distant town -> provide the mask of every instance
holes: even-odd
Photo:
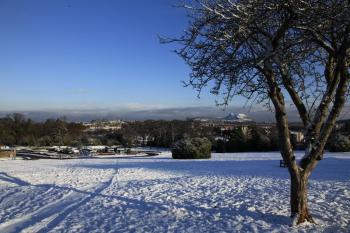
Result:
[[[68,122],[64,119],[49,119],[42,123],[34,122],[20,114],[14,114],[0,119],[0,157],[6,157],[23,156],[27,158],[40,158],[44,157],[57,158],[66,158],[83,157],[97,155],[107,156],[108,155],[137,154],[156,155],[158,150],[172,148],[175,142],[184,138],[203,137],[208,138],[212,144],[212,151],[220,153],[225,152],[268,151],[277,151],[279,147],[277,129],[274,123],[255,122],[248,115],[231,113],[226,116],[213,118],[207,117],[197,117],[182,121],[178,120],[169,121],[159,120],[135,121],[109,120],[96,120],[80,123]],[[290,123],[292,143],[295,149],[304,149],[304,135],[302,123]],[[336,130],[338,134],[330,139],[338,140],[340,134],[346,137],[350,134],[350,122],[345,120],[337,123]],[[328,149],[335,151],[344,150],[335,148],[336,143],[329,143]]]

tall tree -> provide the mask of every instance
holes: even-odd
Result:
[[[259,103],[264,103],[275,112],[281,154],[288,167],[291,180],[290,198],[291,212],[294,223],[299,224],[306,221],[313,222],[307,203],[307,185],[309,176],[323,156],[324,147],[340,113],[344,105],[349,86],[350,42],[350,2],[343,0],[320,1],[316,0],[289,0],[285,1],[273,0],[196,0],[185,6],[191,19],[189,27],[181,37],[176,39],[166,39],[162,42],[177,42],[181,46],[176,52],[185,60],[192,70],[187,86],[191,86],[201,92],[204,87],[209,87],[212,94],[222,96],[224,105],[228,104],[234,96],[240,95]],[[300,161],[296,161],[292,147],[286,107],[290,103],[294,104],[303,123],[307,145],[304,156]]]

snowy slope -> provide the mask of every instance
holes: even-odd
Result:
[[[290,227],[288,200],[289,200],[289,183],[287,170],[279,167],[279,153],[256,153],[214,154],[211,160],[184,161],[172,160],[169,152],[155,157],[135,158],[100,158],[96,159],[17,161],[6,160],[0,161],[0,232],[154,232],[350,232],[350,154],[327,154],[315,171],[311,178],[309,190],[309,203],[311,211],[318,224]]]

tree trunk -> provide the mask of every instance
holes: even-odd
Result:
[[[298,191],[299,181],[299,175],[297,174],[291,174],[290,177],[291,177],[290,182],[291,180],[290,198],[291,216],[293,218],[298,215],[299,211],[298,207],[299,205]]]
[[[291,174],[291,195],[290,199],[291,211],[291,216],[293,219],[293,224],[297,225],[306,222],[314,223],[314,221],[309,211],[307,203],[307,195],[308,191],[307,190],[308,178],[310,174],[306,174],[303,172],[298,173],[300,174]]]

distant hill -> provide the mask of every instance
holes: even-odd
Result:
[[[234,113],[230,113],[225,117],[200,117],[192,118],[191,120],[203,122],[233,122],[237,123],[250,122],[254,122],[254,120],[253,120],[246,115],[247,114],[241,113],[236,114]]]
[[[230,113],[228,116],[224,117],[224,120],[228,121],[239,122],[249,122],[254,121],[246,115],[247,114],[241,113],[238,114]]]

